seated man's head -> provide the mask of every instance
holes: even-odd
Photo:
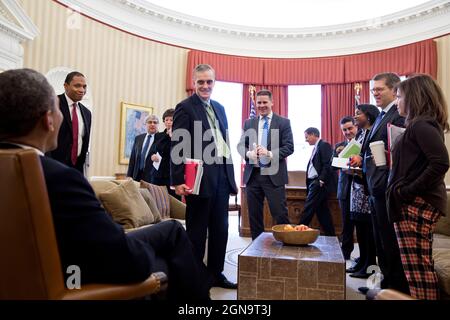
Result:
[[[28,145],[36,148],[44,152],[54,150],[57,146],[57,141],[58,133],[63,117],[58,105],[54,90],[43,75],[31,69],[15,69],[0,73],[0,141]]]

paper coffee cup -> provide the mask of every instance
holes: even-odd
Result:
[[[384,142],[382,141],[376,141],[369,144],[373,157],[376,166],[381,166],[386,165],[386,157],[385,153]]]

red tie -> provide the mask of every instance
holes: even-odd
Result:
[[[74,167],[77,161],[78,147],[78,133],[79,129],[77,112],[76,107],[77,109],[77,104],[75,103],[73,104],[72,113],[72,131],[73,141],[71,153],[71,160]]]

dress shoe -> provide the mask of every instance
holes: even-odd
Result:
[[[364,272],[357,272],[349,274],[350,277],[354,278],[358,278],[365,279],[369,278],[371,274]]]
[[[369,290],[369,288],[367,287],[358,287],[358,291],[363,294],[366,295]]]
[[[237,283],[234,283],[228,280],[225,276],[222,275],[214,282],[213,287],[219,287],[227,289],[236,289],[238,288]]]
[[[348,273],[354,273],[358,271],[358,269],[353,266],[351,267],[350,267],[345,270],[347,274]]]

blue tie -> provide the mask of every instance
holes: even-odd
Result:
[[[145,165],[145,160],[148,149],[150,144],[150,140],[152,139],[152,135],[148,135],[147,134],[146,141],[143,148],[141,152],[140,162],[139,165],[139,169],[142,170],[144,169]]]
[[[262,133],[260,145],[263,147],[267,149],[268,137],[269,126],[268,117],[266,116],[263,117],[264,121],[263,129]],[[269,162],[268,158],[266,157],[261,157],[263,158],[259,158],[259,163],[260,167],[266,167]]]
[[[375,132],[379,125],[382,120],[382,119],[386,112],[385,111],[381,111],[377,118],[376,119],[376,120],[371,130],[370,138],[371,137],[372,137],[374,132]]]

